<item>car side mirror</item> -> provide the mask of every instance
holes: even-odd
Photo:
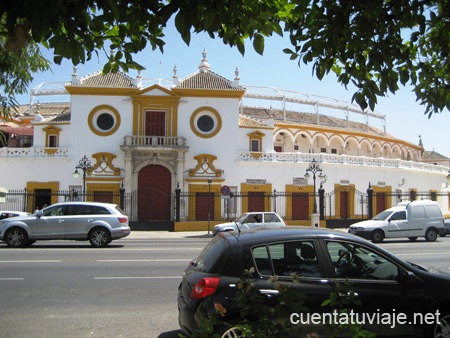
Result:
[[[419,280],[416,276],[412,271],[404,270],[403,270],[400,275],[400,283],[403,284],[409,285],[417,283]]]
[[[39,218],[43,216],[43,211],[42,210],[38,210],[37,212],[36,210],[35,216]]]

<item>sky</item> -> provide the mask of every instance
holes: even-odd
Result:
[[[173,67],[177,66],[177,75],[180,79],[196,72],[201,61],[203,49],[207,52],[207,58],[212,71],[230,80],[235,79],[235,69],[239,70],[240,85],[251,86],[273,87],[334,98],[350,102],[354,92],[339,84],[332,72],[320,81],[312,75],[312,67],[289,59],[289,55],[283,53],[283,49],[290,47],[289,38],[277,36],[266,38],[264,54],[261,56],[254,51],[250,41],[247,41],[245,56],[241,55],[237,49],[224,45],[220,39],[213,39],[204,34],[192,34],[190,46],[186,45],[173,27],[168,26],[165,35],[164,53],[148,48],[135,55],[135,60],[146,68],[140,73],[143,78],[156,78],[171,79],[173,75]],[[433,114],[430,119],[424,114],[425,108],[417,103],[411,87],[401,87],[397,93],[378,99],[378,104],[375,108],[375,112],[386,116],[386,131],[395,137],[417,145],[421,136],[425,150],[437,152],[450,158],[450,112],[446,110],[439,114]],[[74,67],[70,61],[64,59],[61,65],[52,65],[51,71],[35,74],[30,89],[44,82],[70,82]],[[77,66],[77,74],[82,77],[102,69],[106,56],[102,54],[99,60],[95,54],[89,62]],[[22,105],[30,102],[30,95],[22,95],[17,98]],[[51,51],[43,50],[43,55],[52,62],[53,56]],[[127,74],[134,78],[138,74],[134,69]],[[45,102],[44,98],[38,98],[41,102]]]

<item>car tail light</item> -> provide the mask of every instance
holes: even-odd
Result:
[[[218,286],[220,279],[221,278],[215,277],[205,277],[207,278],[203,278],[196,283],[193,288],[190,297],[192,299],[201,299],[213,294],[216,290]]]
[[[119,222],[122,223],[127,223],[128,222],[128,218],[126,217],[118,217]]]

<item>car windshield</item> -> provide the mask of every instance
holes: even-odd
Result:
[[[373,219],[374,220],[385,220],[394,212],[391,210],[386,210],[376,215]]]
[[[235,222],[240,223],[248,223],[249,221],[254,219],[254,215],[244,214],[242,215],[238,218],[235,221]]]

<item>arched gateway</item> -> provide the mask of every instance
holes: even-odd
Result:
[[[171,202],[171,175],[168,169],[160,165],[148,165],[140,170],[138,177],[138,217],[139,221],[166,221],[170,220]]]

